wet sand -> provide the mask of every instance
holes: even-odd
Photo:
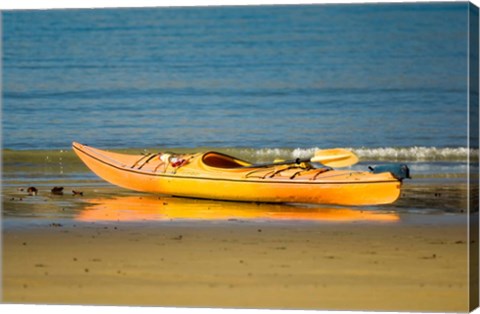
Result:
[[[255,221],[234,219],[218,221],[156,221],[118,222],[71,221],[56,223],[49,220],[41,220],[27,227],[6,227],[3,233],[3,302],[11,303],[137,305],[192,307],[255,308],[337,310],[466,312],[468,308],[466,215],[425,215],[420,219],[414,215],[402,215],[394,222],[352,220],[348,222]]]

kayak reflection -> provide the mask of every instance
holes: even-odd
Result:
[[[346,222],[362,221],[394,222],[400,220],[397,214],[356,209],[340,208],[306,207],[282,204],[265,204],[211,201],[204,200],[164,197],[160,198],[151,196],[123,196],[114,198],[101,198],[85,200],[92,205],[86,206],[75,219],[82,221],[130,221],[155,220],[159,221],[183,219],[200,220],[225,220],[232,219],[255,220],[292,220]]]

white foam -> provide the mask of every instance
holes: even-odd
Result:
[[[451,148],[425,147],[416,146],[412,147],[391,147],[369,148],[362,147],[360,148],[347,148],[356,154],[362,162],[371,160],[380,161],[444,161],[467,162],[469,154],[474,158],[478,158],[479,154],[479,150],[469,149],[465,147]],[[243,156],[245,159],[267,161],[277,158],[289,159],[306,158],[313,156],[315,152],[322,148],[316,147],[310,148],[264,148],[260,149],[246,148],[238,150],[234,149],[231,153],[235,155]]]
[[[393,160],[397,161],[400,160],[423,161],[467,161],[469,153],[473,157],[478,157],[478,150],[470,150],[464,147],[454,148],[421,147],[414,146],[416,147],[394,148],[389,147],[383,148],[364,148],[352,149],[361,159],[370,160],[368,159],[379,160]]]

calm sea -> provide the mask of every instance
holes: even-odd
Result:
[[[452,3],[212,7],[70,10],[3,11],[3,96],[2,121],[3,147],[16,150],[49,149],[68,149],[72,140],[104,148],[178,147],[238,147],[258,149],[279,148],[348,147],[362,149],[410,149],[427,147],[443,154],[447,148],[464,157],[467,144],[467,3]]]

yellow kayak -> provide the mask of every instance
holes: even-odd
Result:
[[[285,164],[257,165],[217,152],[175,155],[164,153],[141,155],[122,154],[98,149],[73,142],[73,149],[83,162],[98,176],[115,185],[137,191],[184,197],[239,201],[283,203],[310,203],[347,205],[351,206],[389,204],[397,200],[400,194],[402,179],[387,171],[378,173],[333,169],[329,167],[315,168],[306,162]]]

